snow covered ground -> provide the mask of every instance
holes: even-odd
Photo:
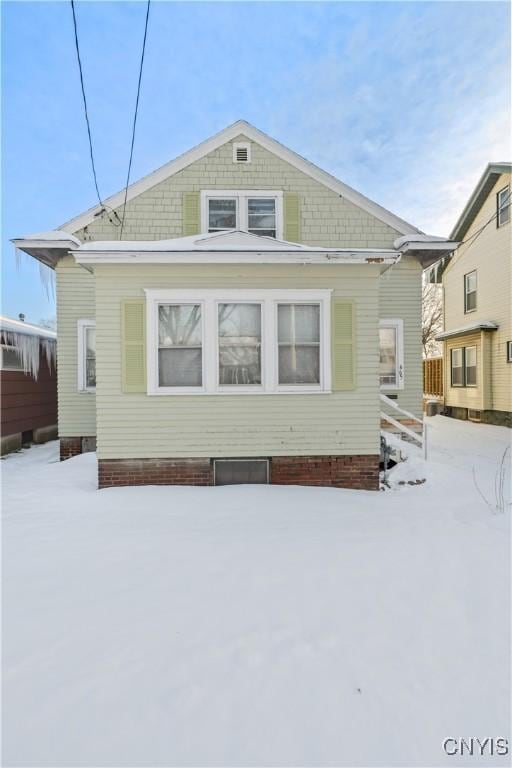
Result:
[[[495,472],[512,433],[504,428],[430,418],[431,458],[426,466],[412,449],[410,460],[392,471],[391,489],[375,493],[331,489],[257,486],[213,488],[150,487],[96,491],[95,458],[91,453],[58,464],[56,443],[33,448],[2,460],[3,480],[4,766],[376,766],[509,765],[509,757],[446,757],[441,746],[445,737],[509,737],[510,553],[508,514],[493,514],[474,487],[473,466],[481,492],[493,502]],[[399,485],[400,480],[425,479],[424,485]]]

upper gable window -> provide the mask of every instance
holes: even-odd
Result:
[[[469,273],[464,276],[464,309],[465,313],[471,312],[477,309],[477,275],[476,270]]]
[[[201,213],[202,231],[212,233],[235,229],[239,229],[257,235],[282,239],[283,231],[282,199],[284,194],[280,191],[256,190],[203,190],[201,194]]]
[[[500,227],[510,222],[510,186],[508,185],[497,193],[497,227]]]

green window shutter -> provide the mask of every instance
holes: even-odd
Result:
[[[301,240],[301,212],[300,199],[298,193],[284,192],[283,199],[284,231],[284,240],[299,243]]]
[[[121,334],[122,350],[122,391],[127,393],[146,392],[146,361],[145,328],[145,299],[130,299],[121,302],[122,324]]]
[[[356,349],[355,332],[355,309],[352,301],[334,299],[332,303],[332,391],[351,390],[355,388]]]
[[[183,192],[183,235],[187,236],[201,233],[200,232],[200,196],[199,192]]]

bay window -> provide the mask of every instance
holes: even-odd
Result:
[[[451,349],[450,356],[451,378],[451,387],[477,387],[477,345],[470,346]]]
[[[201,304],[161,304],[158,308],[158,379],[160,387],[202,387],[202,349]]]
[[[172,290],[147,289],[146,293],[148,394],[199,394],[309,392],[329,392],[331,387],[330,320],[331,290],[232,289]]]
[[[257,235],[281,239],[283,232],[282,199],[283,192],[279,191],[257,190],[202,190],[201,195],[201,211],[202,231],[211,233],[237,229],[243,230]]]
[[[381,388],[393,390],[398,389],[402,389],[404,385],[403,364],[403,321],[400,319],[384,319],[380,321],[379,332],[379,346],[380,354],[379,371]]]

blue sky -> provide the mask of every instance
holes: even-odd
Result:
[[[510,159],[510,5],[492,2],[188,3],[152,2],[132,178],[137,179],[237,119],[244,118],[425,231],[447,235],[487,161]],[[68,2],[2,2],[2,47],[3,111],[2,247],[3,313],[14,316],[23,311],[31,321],[54,316],[54,302],[42,286],[37,265],[26,257],[18,270],[9,238],[57,227],[96,202],[90,167],[73,39],[71,10]],[[77,2],[78,22],[101,196],[105,197],[122,189],[126,175],[131,125],[145,10],[143,2]]]

